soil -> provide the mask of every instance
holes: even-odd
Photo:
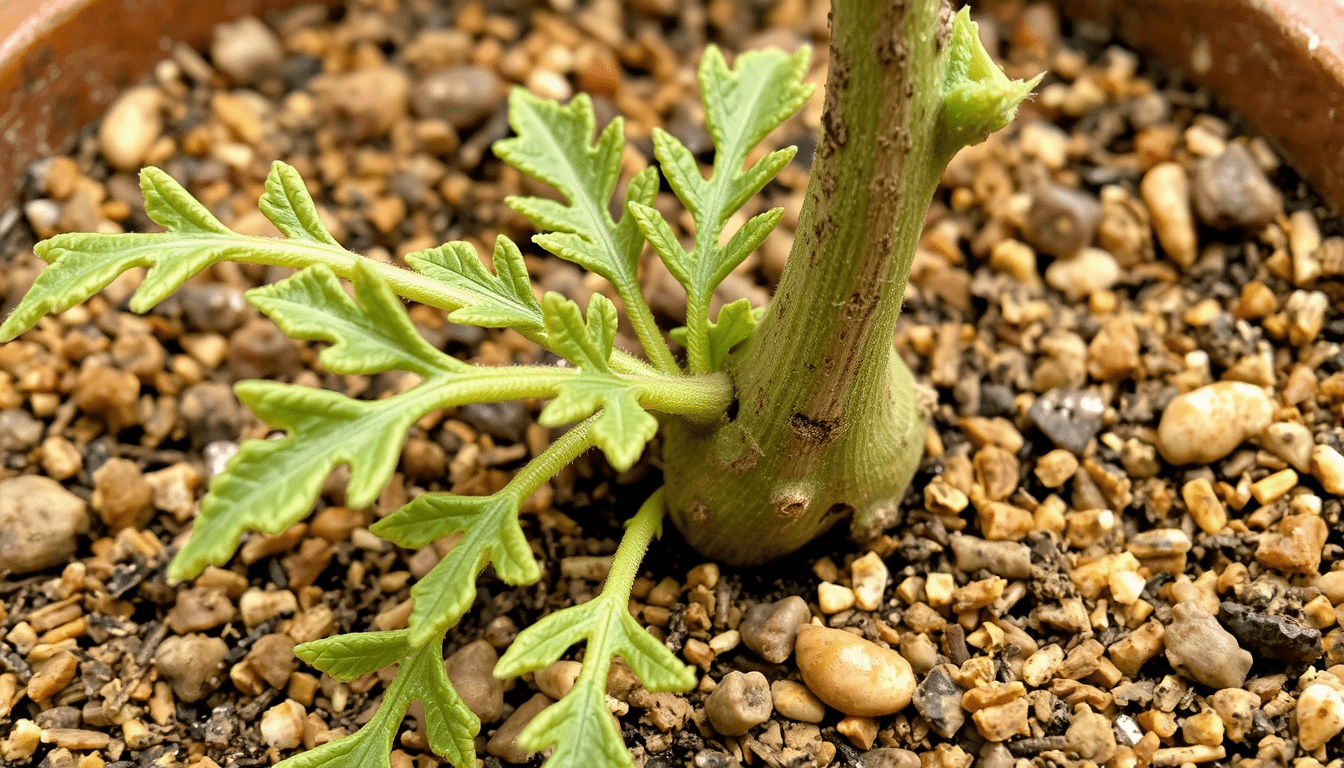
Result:
[[[1015,77],[1051,72],[1012,126],[953,161],[929,215],[895,343],[927,391],[931,412],[925,457],[897,524],[875,540],[854,544],[835,532],[782,562],[739,572],[703,562],[671,531],[649,551],[631,605],[635,616],[703,675],[685,697],[616,687],[626,743],[644,768],[1015,765],[1324,765],[1344,747],[1344,552],[1341,548],[1342,440],[1344,227],[1273,153],[1202,90],[1110,43],[1107,31],[1059,21],[1051,5],[1006,2],[982,10],[981,33]],[[250,538],[233,562],[174,589],[163,578],[211,479],[243,441],[269,434],[232,396],[231,382],[263,376],[374,398],[407,385],[400,375],[334,377],[316,368],[316,346],[288,340],[243,301],[242,290],[283,277],[284,270],[219,264],[143,318],[125,309],[136,273],[0,349],[0,520],[28,544],[0,544],[0,765],[260,766],[354,730],[372,715],[388,674],[340,684],[293,660],[293,644],[340,632],[404,627],[411,588],[452,542],[404,553],[371,536],[366,526],[422,491],[488,494],[549,440],[535,401],[471,406],[434,413],[411,429],[397,476],[371,510],[346,509],[337,472],[309,521],[277,536]],[[590,91],[601,117],[627,116],[627,172],[651,162],[650,129],[662,125],[705,158],[712,150],[695,94],[694,67],[707,41],[729,50],[813,44],[812,82],[822,83],[826,65],[826,3],[638,0],[499,4],[363,0],[333,14],[314,5],[220,30],[209,52],[176,47],[147,84],[129,91],[69,154],[32,167],[20,219],[6,216],[0,301],[8,312],[40,269],[32,243],[57,232],[147,230],[133,171],[160,164],[240,233],[277,234],[254,207],[271,159],[284,159],[304,173],[335,236],[351,249],[388,262],[452,238],[488,244],[499,231],[528,244],[528,225],[501,203],[508,194],[543,192],[488,154],[507,129],[504,95],[514,82],[556,99]],[[659,480],[656,445],[634,469],[618,475],[593,454],[565,469],[524,513],[524,526],[544,566],[539,584],[514,590],[485,572],[476,606],[447,639],[462,676],[486,686],[492,657],[546,612],[593,597],[624,518]],[[793,609],[805,599],[800,617],[903,652],[920,681],[915,704],[889,715],[845,714],[811,699],[790,640],[780,663],[763,660],[752,612]],[[753,206],[785,206],[785,222],[721,289],[719,299],[765,303],[787,256],[820,116],[821,93],[766,144],[800,146],[798,158]],[[430,341],[464,359],[487,364],[541,362],[544,355],[516,334],[447,324],[441,312],[415,306],[411,315]],[[704,704],[720,682],[743,671],[773,682],[773,710],[741,736],[720,736]],[[503,684],[503,705],[487,714],[478,747],[485,765],[524,761],[509,737],[542,683],[530,676]],[[525,246],[536,284],[580,301],[609,285]],[[652,306],[667,328],[680,324],[678,287],[653,257],[643,275]],[[436,766],[411,715],[391,764]],[[675,224],[688,224],[665,189],[657,204]],[[812,688],[865,682],[808,679]]]

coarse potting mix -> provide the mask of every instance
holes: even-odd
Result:
[[[776,564],[737,572],[697,558],[671,529],[647,556],[629,609],[700,675],[691,694],[648,693],[619,664],[609,679],[610,701],[637,766],[942,768],[1099,765],[1339,766],[1344,742],[1344,552],[1340,535],[1344,394],[1344,228],[1271,149],[1203,91],[1111,42],[1107,30],[1059,19],[1051,4],[1005,2],[978,8],[981,33],[1014,78],[1050,72],[1012,126],[954,159],[928,216],[895,342],[928,396],[926,455],[894,528],[858,544],[837,532]],[[243,290],[284,276],[286,270],[219,263],[144,317],[125,309],[137,273],[0,348],[0,765],[258,767],[354,731],[373,714],[389,673],[341,683],[295,660],[294,644],[344,632],[405,627],[411,587],[454,542],[402,552],[366,528],[423,490],[489,494],[549,441],[535,402],[472,405],[431,413],[410,430],[396,477],[371,509],[345,508],[339,471],[310,519],[279,535],[250,537],[232,562],[174,589],[163,575],[210,482],[242,441],[269,433],[232,395],[233,382],[262,376],[374,399],[410,386],[406,373],[338,377],[316,368],[317,345],[291,341],[243,300]],[[590,92],[601,121],[626,116],[628,173],[652,162],[651,128],[663,126],[704,159],[712,149],[697,96],[694,69],[707,42],[731,51],[812,44],[815,98],[765,143],[801,147],[795,160],[743,215],[783,205],[785,221],[721,287],[718,298],[766,304],[789,251],[820,117],[828,48],[825,1],[563,0],[506,3],[359,0],[335,12],[314,4],[218,27],[208,51],[176,46],[147,81],[126,91],[67,155],[35,163],[0,253],[0,304],[7,313],[41,269],[32,244],[57,232],[148,230],[135,172],[158,164],[240,233],[279,235],[255,207],[271,160],[286,160],[304,175],[338,241],[383,262],[456,238],[484,247],[503,231],[522,245],[537,286],[579,300],[611,287],[529,244],[529,224],[502,204],[508,194],[547,192],[492,157],[490,144],[508,134],[505,94],[516,83],[555,100]],[[524,721],[572,685],[575,661],[501,683],[490,670],[519,631],[550,611],[595,596],[624,520],[659,478],[656,444],[633,470],[618,474],[590,452],[531,499],[522,521],[544,572],[539,584],[515,589],[483,574],[475,607],[448,637],[450,678],[484,723],[476,746],[485,766],[541,763],[514,744]],[[894,648],[912,665],[919,685],[911,706],[873,718],[834,710],[816,697],[865,699],[869,681],[793,654],[796,628],[809,622],[840,629],[876,664]],[[547,361],[518,334],[449,324],[440,311],[416,305],[410,315],[430,342],[466,360],[499,364]],[[685,295],[657,258],[645,254],[642,283],[664,327],[681,324]],[[437,766],[414,708],[390,758],[395,768]],[[745,676],[742,696],[707,697],[728,676]],[[720,736],[712,723],[753,717],[743,736]],[[667,191],[656,207],[681,217]]]

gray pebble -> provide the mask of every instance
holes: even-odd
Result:
[[[1164,637],[1166,656],[1172,667],[1184,676],[1215,689],[1241,688],[1253,663],[1252,655],[1240,647],[1236,638],[1221,626],[1216,618],[1197,602],[1188,600],[1173,607],[1173,622],[1167,627]]]
[[[782,663],[793,653],[798,631],[812,616],[805,600],[798,596],[791,596],[780,601],[759,604],[748,610],[739,627],[742,641],[764,659],[773,663]]]
[[[961,706],[963,690],[953,679],[950,673],[952,666],[944,664],[934,667],[916,688],[912,701],[919,713],[929,724],[931,729],[945,738],[953,738],[963,726],[966,717]]]
[[[268,320],[258,318],[246,323],[229,337],[229,369],[234,379],[255,379],[285,377],[296,372],[300,364],[298,346],[274,324]]]
[[[1269,223],[1282,210],[1282,200],[1277,189],[1267,178],[1247,149],[1234,141],[1217,157],[1200,159],[1195,165],[1192,180],[1192,197],[1196,212],[1204,223],[1220,229],[1241,228],[1258,229]]]
[[[253,85],[282,74],[285,61],[284,52],[280,39],[265,23],[254,17],[245,17],[234,22],[218,24],[214,29],[210,50],[211,57],[216,67],[238,85]]]
[[[1099,200],[1089,192],[1051,184],[1037,191],[1032,197],[1032,201],[1023,230],[1024,239],[1039,251],[1056,257],[1069,258],[1091,244],[1100,219],[1101,208]]]
[[[1219,618],[1236,639],[1252,651],[1256,656],[1294,664],[1312,664],[1323,654],[1320,631],[1287,617],[1257,612],[1250,608],[1236,603],[1225,601],[1220,606]]]
[[[484,723],[492,723],[500,718],[503,708],[503,683],[494,677],[493,671],[498,659],[497,651],[486,640],[477,640],[455,652],[445,660],[445,667],[450,681],[467,707]]]
[[[706,713],[715,730],[726,736],[739,736],[745,734],[753,727],[768,720],[773,711],[772,698],[767,680],[763,674],[757,671],[748,672],[732,671],[723,677],[716,688],[705,700]]]
[[[957,568],[965,573],[973,573],[983,569],[1002,577],[1012,579],[1025,579],[1031,576],[1031,554],[1029,546],[1011,541],[987,541],[977,537],[954,535],[951,540]]]
[[[75,552],[78,535],[88,530],[89,520],[86,503],[52,479],[36,475],[24,475],[0,482],[0,573],[22,574],[65,563]]]
[[[418,117],[425,119],[441,119],[460,130],[473,127],[489,116],[500,102],[501,82],[494,70],[474,65],[458,65],[437,70],[428,74],[417,83],[410,96],[412,107]]]
[[[186,703],[198,702],[217,688],[221,682],[224,660],[229,650],[227,644],[219,638],[198,634],[190,634],[183,636],[171,636],[164,640],[155,653],[153,663],[160,675],[170,683],[177,698]]]
[[[237,439],[245,420],[246,416],[231,387],[223,383],[206,381],[194,384],[184,389],[179,406],[179,414],[194,447],[199,448],[218,441]]]
[[[1029,417],[1057,447],[1082,455],[1089,442],[1101,428],[1104,405],[1100,397],[1092,393],[1080,390],[1051,389],[1035,401],[1029,411]]]
[[[0,412],[0,453],[25,453],[38,445],[42,438],[44,429],[43,423],[22,409],[7,409]]]
[[[496,439],[510,443],[516,443],[522,440],[529,420],[526,408],[520,401],[506,401],[494,403],[474,403],[465,405],[458,409],[457,417],[478,431],[488,434]]]
[[[247,303],[242,291],[225,283],[211,282],[207,283],[187,283],[181,290],[179,297],[188,323],[194,330],[224,334],[229,334],[241,325],[245,317]]]

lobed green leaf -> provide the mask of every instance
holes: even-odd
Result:
[[[537,421],[545,426],[558,426],[585,418],[599,410],[600,414],[592,426],[593,440],[617,470],[629,469],[640,456],[646,443],[657,433],[658,421],[639,404],[644,388],[613,373],[609,366],[617,324],[615,306],[601,294],[594,294],[590,300],[586,322],[576,303],[554,293],[548,293],[543,299],[543,310],[548,335],[555,351],[579,367],[579,376],[560,385],[557,397],[543,409]]]
[[[510,327],[529,334],[541,331],[543,326],[541,309],[534,293],[522,254],[510,239],[500,234],[496,241],[493,260],[495,275],[486,270],[472,245],[465,242],[451,242],[437,247],[407,254],[407,262],[419,272],[470,294],[476,301],[448,315],[451,321],[465,324],[490,327]]]
[[[342,247],[332,236],[323,222],[302,178],[296,169],[280,161],[275,161],[265,183],[265,192],[259,202],[260,209],[275,226],[287,237],[337,247]]]
[[[780,220],[782,211],[772,210],[752,218],[721,247],[721,234],[729,218],[766,185],[795,156],[793,147],[772,151],[746,169],[742,166],[754,147],[808,100],[813,88],[803,82],[809,53],[805,47],[791,56],[777,50],[742,53],[730,69],[717,48],[709,47],[697,72],[709,130],[715,144],[714,168],[708,180],[702,176],[693,154],[671,134],[656,128],[653,135],[655,154],[674,192],[691,214],[695,225],[694,248],[685,250],[661,215],[646,205],[629,204],[632,217],[674,277],[686,288],[688,296],[688,331],[686,337],[692,371],[705,372],[716,370],[723,361],[710,354],[708,311],[714,288],[760,244]]]
[[[1010,79],[992,59],[980,40],[977,23],[971,20],[968,8],[963,7],[954,18],[950,37],[939,131],[938,146],[942,156],[949,158],[962,147],[980,142],[1012,121],[1018,106],[1031,93],[1043,75],[1025,81]]]
[[[358,304],[344,290],[335,274],[325,265],[310,267],[282,281],[246,292],[249,301],[274,321],[288,335],[297,339],[326,341],[333,344],[320,353],[319,362],[329,371],[340,374],[371,374],[391,370],[405,370],[426,377],[441,373],[467,370],[471,367],[437,350],[417,332],[400,299],[369,264],[360,261],[354,268],[353,283]]]
[[[742,298],[725,305],[721,308],[716,321],[709,324],[708,337],[710,358],[713,369],[721,368],[728,354],[734,346],[750,338],[764,309],[753,309],[748,299]],[[687,330],[684,326],[671,330],[671,337],[683,345],[687,343]]]
[[[276,768],[389,768],[390,753],[402,720],[412,701],[422,701],[430,747],[456,768],[474,768],[476,761],[474,740],[480,729],[479,719],[467,708],[449,682],[444,665],[441,642],[428,643],[416,649],[408,646],[406,631],[372,633],[373,641],[359,640],[370,635],[343,635],[297,646],[296,653],[306,661],[316,660],[346,674],[362,668],[365,674],[393,663],[398,664],[398,670],[374,717],[354,734],[297,755],[279,763]],[[400,651],[396,658],[391,658],[392,649]],[[358,673],[340,679],[354,679]]]
[[[461,539],[412,590],[414,601],[410,622],[411,645],[419,645],[441,635],[464,615],[476,598],[475,580],[488,562],[492,562],[500,578],[512,585],[532,584],[540,578],[540,572],[526,538],[517,521],[519,502],[515,495],[502,491],[487,497],[470,497],[441,493],[424,494],[372,526],[371,531],[404,547],[417,548],[449,535],[463,533]]]

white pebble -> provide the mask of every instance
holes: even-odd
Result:
[[[1045,271],[1045,281],[1053,288],[1063,293],[1072,301],[1077,301],[1097,292],[1110,289],[1118,282],[1120,275],[1120,268],[1114,257],[1107,252],[1097,248],[1085,248],[1072,258],[1055,260]]]
[[[1273,404],[1262,388],[1245,382],[1217,382],[1176,397],[1164,410],[1158,427],[1157,446],[1164,459],[1173,464],[1209,463],[1224,458],[1248,439],[1268,427],[1273,417]]]
[[[98,133],[99,147],[106,160],[117,170],[132,172],[140,169],[149,150],[161,135],[163,128],[161,112],[162,98],[159,90],[152,86],[142,86],[127,90],[110,106]]]

